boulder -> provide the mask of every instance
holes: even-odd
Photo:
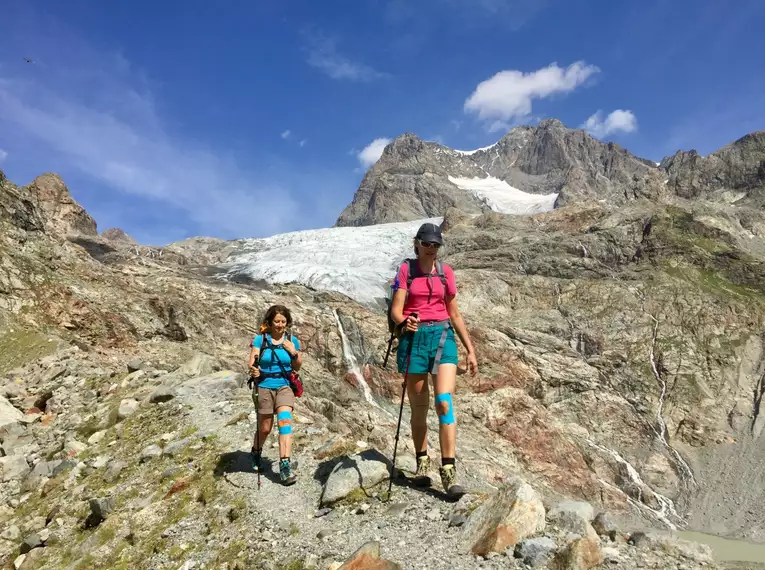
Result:
[[[508,547],[513,546],[524,539],[541,532],[545,529],[545,509],[541,499],[537,492],[523,480],[518,479],[505,486],[481,505],[470,517],[464,531],[464,541],[467,550],[476,555],[485,556],[492,552],[501,553]]]
[[[542,567],[546,565],[557,546],[554,539],[547,537],[541,537],[537,538],[532,538],[523,540],[516,545],[514,551],[514,556],[521,559],[524,564],[533,568]]]
[[[358,489],[368,490],[389,477],[391,466],[390,461],[383,455],[375,450],[367,450],[356,455],[342,457],[336,464],[330,474],[324,486],[321,499],[322,506],[331,504],[346,497],[354,491]]]
[[[401,570],[402,567],[398,564],[381,558],[381,552],[380,543],[376,541],[369,541],[363,545],[348,558],[343,564],[338,567],[338,570]]]
[[[25,457],[21,455],[12,455],[14,456],[0,457],[0,479],[2,482],[15,481],[19,481],[23,479],[29,474],[31,470]]]
[[[118,419],[123,420],[132,415],[138,410],[139,404],[138,400],[132,399],[123,399],[120,403],[118,410]]]
[[[12,424],[20,422],[22,420],[23,416],[22,412],[15,408],[8,400],[5,396],[0,395],[0,429],[4,428]]]
[[[587,538],[582,538],[573,541],[568,544],[566,548],[558,552],[549,567],[553,570],[588,570],[601,564],[604,560],[604,556],[602,552],[598,541]]]

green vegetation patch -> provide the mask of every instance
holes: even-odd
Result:
[[[35,331],[23,330],[14,330],[0,335],[0,374],[4,374],[12,370],[26,365],[36,360],[54,353],[58,347],[58,342],[50,341],[48,337]]]

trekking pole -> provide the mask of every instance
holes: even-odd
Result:
[[[392,345],[394,338],[394,334],[391,334],[388,345],[385,357],[383,363],[383,368],[387,368],[387,363],[391,350]]]
[[[392,461],[391,474],[389,478],[389,487],[387,495],[387,499],[390,500],[391,496],[392,482],[395,471],[395,464],[397,452],[397,447],[399,438],[402,415],[405,396],[408,377],[409,367],[414,338],[414,334],[410,332],[412,338],[407,349],[407,361],[402,388],[398,422],[394,445],[393,459]],[[412,313],[412,315],[416,317],[418,313]]]
[[[257,379],[250,375],[250,381],[253,381],[255,394],[254,401],[256,409],[256,444],[255,449],[259,451],[256,457],[257,483],[258,492],[261,488],[261,460],[262,452],[259,437],[260,433],[259,410],[259,395]]]

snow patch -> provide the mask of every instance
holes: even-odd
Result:
[[[498,143],[494,143],[494,144],[488,146],[473,150],[468,151],[460,150],[454,150],[455,153],[466,156],[472,155],[479,152],[489,150],[495,147]]]
[[[482,178],[459,178],[448,176],[449,180],[461,189],[469,191],[482,200],[494,211],[506,214],[529,215],[553,210],[558,193],[543,195],[527,193],[513,187],[501,180],[492,177]]]
[[[233,253],[221,267],[225,271],[221,278],[230,279],[240,274],[255,280],[262,280],[270,284],[299,283],[315,289],[340,292],[365,305],[374,305],[386,295],[385,283],[394,276],[398,266],[404,259],[413,254],[413,239],[419,226],[426,222],[441,224],[442,217],[357,227],[336,227],[292,232],[264,238],[242,240],[239,251]]]

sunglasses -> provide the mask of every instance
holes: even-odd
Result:
[[[441,244],[438,243],[426,242],[419,240],[419,244],[424,247],[432,249],[437,249],[441,247]]]

